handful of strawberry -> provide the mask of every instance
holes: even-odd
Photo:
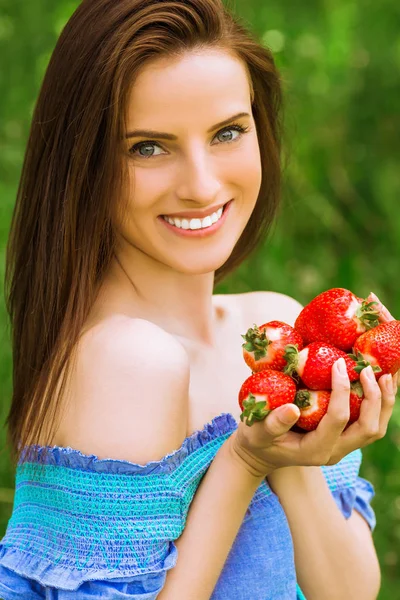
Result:
[[[250,426],[256,421],[263,420],[271,410],[287,403],[295,403],[300,409],[301,414],[295,426],[307,431],[314,430],[328,409],[332,385],[331,372],[333,364],[340,358],[344,358],[351,384],[349,425],[358,419],[362,402],[364,398],[362,386],[359,380],[361,371],[371,364],[377,380],[386,373],[395,374],[400,368],[400,321],[393,319],[388,311],[372,293],[366,300],[355,296],[351,291],[341,288],[333,288],[318,295],[301,311],[293,327],[281,321],[272,321],[260,326],[254,325],[243,337],[243,357],[253,374],[244,381],[239,393],[239,404],[242,411],[240,418]]]

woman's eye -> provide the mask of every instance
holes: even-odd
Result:
[[[225,135],[227,133],[234,131],[239,134],[238,136],[233,138],[234,139],[226,139],[222,141],[229,143],[233,142],[242,137],[242,134],[246,133],[248,130],[248,128],[245,128],[239,125],[232,125],[234,126],[229,126],[223,129],[217,133],[216,137],[220,136],[221,134]]]
[[[152,153],[152,151],[156,147],[160,149],[160,145],[154,141],[146,141],[144,142],[140,142],[134,145],[129,151],[130,154],[140,158],[147,159],[157,156],[161,156],[156,154]],[[248,133],[249,127],[244,127],[238,124],[233,124],[233,125],[226,127],[221,130],[216,134],[216,138],[222,135],[230,134],[227,139],[219,138],[221,142],[227,144],[232,143],[240,139],[244,133]],[[232,139],[231,131],[235,131],[238,135]],[[141,152],[143,149],[145,153]]]
[[[141,142],[137,144],[136,144],[129,150],[130,154],[138,156],[141,158],[150,158],[157,155],[151,154],[151,150],[155,147],[161,148],[160,147],[157,142],[145,141],[147,142]],[[140,152],[143,148],[146,153],[145,154],[139,153],[140,154],[135,154],[136,152]]]

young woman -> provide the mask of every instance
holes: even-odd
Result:
[[[290,431],[300,414],[295,404],[277,409],[251,428],[239,421],[238,390],[249,372],[243,360],[240,336],[251,323],[279,319],[292,324],[301,308],[296,300],[271,291],[226,296],[213,294],[214,285],[241,263],[265,236],[279,206],[281,83],[271,55],[218,0],[84,0],[63,30],[50,62],[33,118],[12,226],[7,258],[8,306],[13,328],[14,390],[7,425],[17,471],[14,510],[0,548],[0,596],[5,600],[25,599],[250,600],[317,600],[376,599],[381,578],[371,533],[376,520],[369,504],[374,488],[358,476],[362,447],[384,436],[393,406],[397,381],[383,376],[378,385],[365,368],[360,377],[366,396],[359,421],[344,431],[349,415],[349,381],[338,360],[332,371],[333,391],[329,411],[315,432],[301,434]]]

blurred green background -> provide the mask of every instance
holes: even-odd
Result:
[[[289,0],[236,0],[236,11],[274,52],[284,80],[285,96],[286,147],[290,154],[290,161],[284,173],[283,209],[275,228],[263,248],[217,289],[219,293],[233,293],[261,289],[283,292],[305,303],[329,287],[346,287],[363,297],[373,290],[396,316],[400,318],[400,289],[398,283],[400,255],[400,218],[397,209],[400,187],[399,151],[400,111],[400,3],[395,0],[353,2],[349,0],[309,0],[299,3]],[[33,108],[49,58],[59,33],[79,2],[70,0],[0,0],[0,264],[1,286],[4,280],[5,246]],[[383,575],[380,600],[400,600],[400,408],[397,404],[386,438],[364,449],[361,475],[374,483],[376,494],[373,505],[378,522],[374,535]],[[0,446],[4,447],[5,433],[3,425],[9,406],[11,391],[11,350],[2,287],[0,305]],[[14,475],[7,450],[0,454],[0,539],[4,534],[12,508]]]

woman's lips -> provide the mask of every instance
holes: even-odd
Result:
[[[195,237],[200,238],[209,236],[217,232],[222,226],[225,222],[230,211],[231,205],[234,200],[230,200],[225,206],[221,218],[215,223],[207,228],[203,228],[194,230],[189,229],[185,230],[186,229],[179,228],[167,222],[162,216],[158,217],[161,222],[168,230],[177,235],[183,237]]]

